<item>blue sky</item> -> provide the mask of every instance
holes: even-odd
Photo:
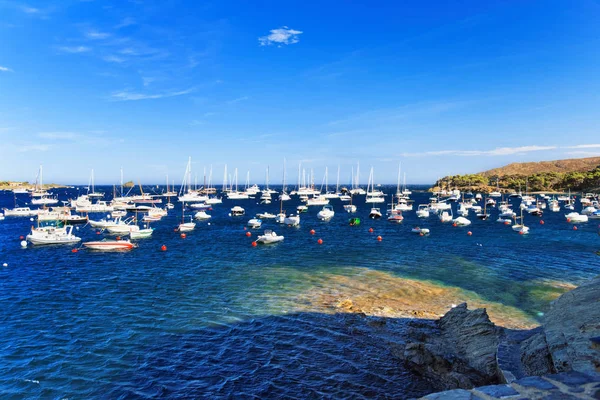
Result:
[[[479,171],[513,162],[600,155],[599,117],[600,103],[600,2],[591,0],[499,1],[427,1],[353,2],[143,1],[37,1],[0,0],[0,179],[34,180],[38,165],[43,163],[46,181],[85,183],[94,167],[97,183],[117,183],[121,165],[127,179],[149,183],[162,183],[166,173],[179,184],[189,155],[193,158],[196,173],[213,164],[215,180],[221,183],[224,163],[262,183],[266,166],[270,165],[272,183],[281,181],[283,158],[287,159],[289,181],[295,182],[298,162],[313,169],[318,183],[328,165],[331,182],[339,164],[343,181],[349,181],[351,166],[361,161],[361,180],[366,182],[369,166],[373,166],[378,183],[394,182],[400,160],[409,183],[428,183],[443,175]]]

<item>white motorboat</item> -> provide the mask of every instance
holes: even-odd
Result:
[[[166,203],[165,206],[168,209],[174,209],[175,205],[174,207],[174,204],[173,204],[169,202],[170,203]]]
[[[511,218],[517,215],[516,214],[516,213],[510,209],[506,209],[501,213],[500,212],[499,217],[502,218]]]
[[[374,219],[378,219],[382,217],[382,214],[379,208],[372,208],[369,214],[369,218]]]
[[[588,215],[588,216],[593,214],[597,211],[596,207],[592,206],[587,206],[582,210],[581,214]]]
[[[119,251],[130,250],[137,246],[128,240],[105,240],[99,241],[94,241],[82,243],[85,247],[92,250],[113,251]]]
[[[188,207],[192,209],[199,210],[207,210],[211,208],[211,206],[207,203],[203,202],[205,203],[197,203],[189,204]]]
[[[464,203],[461,203],[458,208],[457,213],[459,216],[464,217],[468,215],[468,209],[465,205]]]
[[[112,224],[107,225],[105,228],[109,233],[116,234],[127,234],[131,232],[139,231],[141,229],[134,222],[134,216],[124,220],[121,219],[121,217],[117,217]]]
[[[256,229],[260,228],[262,224],[262,220],[261,220],[257,218],[252,218],[247,222],[247,226],[251,228],[252,229]]]
[[[332,206],[326,205],[318,212],[317,217],[319,220],[326,221],[332,219],[335,214],[335,213]]]
[[[288,225],[289,226],[299,226],[300,222],[300,216],[298,215],[289,215],[284,218],[284,224]]]
[[[415,233],[423,235],[428,235],[430,232],[431,231],[427,228],[421,228],[417,226],[418,227],[413,227],[411,230],[412,233]]]
[[[264,213],[258,213],[257,216],[258,218],[263,219],[274,219],[277,217],[276,215],[271,213],[266,212]]]
[[[72,233],[73,227],[69,226],[63,227],[49,225],[47,226],[40,226],[36,228],[32,228],[31,233],[26,236],[26,240],[35,245],[58,244],[72,244],[81,241],[81,239]]]
[[[297,210],[298,214],[299,213],[307,212],[308,211],[308,207],[304,205],[299,205],[296,210]]]
[[[242,216],[245,214],[245,210],[241,207],[239,206],[235,206],[229,211],[231,211],[230,215],[233,216]]]
[[[510,218],[504,218],[500,217],[496,220],[496,222],[505,223],[509,223],[509,225],[512,221],[512,219]]]
[[[342,202],[351,201],[352,198],[353,197],[347,194],[341,194],[339,197],[339,198]]]
[[[35,198],[31,199],[31,204],[36,205],[53,205],[58,203],[60,201],[56,198],[54,198],[42,196],[43,197]]]
[[[446,222],[450,222],[453,220],[452,211],[448,212],[448,210],[445,210],[440,212],[439,211],[438,216],[439,220],[444,223]]]
[[[127,215],[127,211],[123,210],[116,210],[111,213],[111,217],[115,218],[119,217],[123,217]]]
[[[416,214],[418,218],[428,218],[430,214],[428,205],[424,204],[422,204],[418,206],[418,208]]]
[[[280,242],[284,240],[284,236],[280,235],[278,235],[274,232],[270,230],[265,230],[264,234],[260,236],[257,237],[256,241],[257,243],[266,244],[271,244]]]
[[[199,211],[194,215],[194,219],[201,220],[206,220],[211,218],[211,215],[207,214],[206,211]]]
[[[138,239],[149,238],[152,234],[154,230],[153,228],[143,228],[145,229],[140,229],[137,231],[131,231],[128,236],[132,239]]]
[[[222,199],[218,197],[209,197],[205,202],[210,205],[216,204],[220,204],[222,203]]]
[[[464,217],[460,216],[453,220],[453,224],[457,225],[458,226],[467,226],[471,224],[471,221]]]
[[[329,199],[322,195],[319,195],[308,199],[306,205],[309,206],[321,206],[328,205],[329,203]]]
[[[96,220],[88,220],[88,224],[89,223],[91,227],[104,229],[109,226],[115,224],[115,220],[108,219],[108,216],[106,219]]]
[[[89,204],[82,205],[76,200],[76,211],[79,212],[91,213],[104,212],[111,212],[115,209],[112,205],[108,205],[106,201],[98,201],[94,203],[89,202]]]
[[[35,216],[39,214],[41,210],[32,210],[28,207],[15,207],[17,208],[10,209],[4,208],[4,216],[7,217],[26,217]]]
[[[356,206],[352,204],[348,204],[343,206],[345,211],[349,213],[355,213],[357,211],[357,207]]]
[[[587,215],[583,215],[576,212],[572,212],[570,213],[565,215],[567,222],[576,223],[584,222],[588,222],[588,217]]]
[[[275,221],[276,223],[283,224],[285,222],[286,214],[282,212],[281,212],[276,216]]]

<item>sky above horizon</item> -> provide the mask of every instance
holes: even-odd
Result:
[[[515,162],[600,156],[599,113],[600,99],[600,3],[594,0],[498,1],[465,0],[460,2],[436,1],[341,2],[153,1],[95,1],[91,0],[49,1],[0,0],[0,180],[35,180],[39,164],[43,164],[45,182],[86,183],[93,167],[97,184],[117,184],[121,166],[127,180],[161,184],[167,175],[180,184],[189,155],[199,176],[212,165],[215,183],[222,182],[225,163],[230,173],[237,167],[242,182],[249,170],[252,181],[262,183],[269,165],[271,183],[281,183],[283,160],[287,162],[288,183],[295,183],[299,164],[314,171],[316,184],[321,182],[326,165],[332,183],[339,164],[342,182],[349,182],[352,167],[361,162],[361,181],[366,183],[370,166],[374,166],[376,183],[395,183],[400,161],[408,183],[430,183],[448,174],[473,173]]]

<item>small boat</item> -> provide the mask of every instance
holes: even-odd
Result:
[[[516,224],[512,225],[512,230],[519,233],[520,234],[528,234],[529,232],[529,227],[525,226],[524,224],[523,213],[523,209],[521,209],[520,220],[520,224]]]
[[[512,221],[512,219],[508,218],[503,218],[501,217],[497,219],[496,222],[503,223],[511,223]]]
[[[427,204],[422,204],[418,206],[418,207],[416,214],[418,218],[428,218],[430,214],[429,212],[429,208]]]
[[[190,222],[183,222],[180,224],[179,225],[177,229],[181,232],[185,232],[194,230],[196,226],[196,223],[191,221],[191,216],[190,218]]]
[[[583,215],[576,212],[572,212],[570,213],[565,215],[567,222],[576,223],[584,222],[588,222],[588,217],[587,215]]]
[[[286,216],[287,215],[283,212],[281,212],[276,216],[275,221],[276,223],[283,224],[285,220]]]
[[[206,220],[211,218],[211,215],[207,214],[206,211],[199,211],[194,215],[194,219],[201,220]]]
[[[257,229],[261,227],[263,221],[257,218],[252,218],[247,222],[247,226],[253,229]]]
[[[145,229],[140,229],[137,231],[131,231],[128,236],[132,239],[138,239],[149,238],[153,233],[154,229],[152,228],[143,228]]]
[[[308,211],[308,207],[304,205],[299,205],[297,208],[297,212],[299,213],[303,213]]]
[[[127,211],[121,210],[116,210],[111,213],[111,215],[113,218],[126,216],[127,215]]]
[[[453,216],[451,211],[450,209],[450,213],[447,211],[443,211],[438,214],[438,216],[439,220],[443,223],[447,222],[451,222],[453,220]]]
[[[119,251],[130,250],[137,246],[128,240],[104,240],[100,241],[94,241],[82,243],[85,247],[93,250],[114,251]]]
[[[369,218],[373,219],[377,219],[381,218],[382,214],[379,208],[372,208],[369,214]]]
[[[487,212],[488,201],[485,201],[484,203],[484,207],[483,212],[480,212],[476,214],[477,218],[481,220],[486,220],[488,219],[490,215]],[[481,207],[478,208],[481,210]],[[491,200],[489,199],[488,199],[486,200]],[[494,203],[495,205],[495,202]]]
[[[589,219],[600,219],[600,210],[596,211],[588,216]]]
[[[245,210],[241,207],[239,206],[235,206],[229,211],[231,211],[230,215],[233,216],[242,216],[245,214]]]
[[[543,211],[536,205],[529,205],[526,210],[528,214],[532,215],[533,216],[540,216],[540,218],[543,214]]]
[[[41,211],[39,210],[32,210],[28,207],[16,207],[12,209],[10,209],[4,208],[4,216],[8,217],[10,216],[21,217],[25,217],[36,216]]]
[[[295,215],[289,215],[284,218],[284,224],[288,225],[289,226],[299,226],[300,222],[300,217],[299,215],[293,216]]]
[[[139,226],[134,224],[134,217],[131,217],[123,221],[120,216],[114,220],[112,224],[109,224],[104,227],[109,233],[116,234],[126,234],[135,231],[139,230]]]
[[[210,205],[216,204],[220,204],[222,203],[222,199],[217,197],[209,197],[205,202]]]
[[[345,205],[343,206],[345,211],[349,213],[353,213],[357,211],[357,207],[355,205],[349,204],[350,205]]]
[[[59,223],[58,225],[39,226],[36,228],[32,228],[31,233],[26,236],[26,240],[35,245],[60,244],[71,244],[79,242],[82,239],[72,234],[73,227],[71,226],[61,227]]]
[[[482,199],[482,195],[479,193],[478,192],[475,196],[475,200],[477,201],[481,201]]]
[[[326,205],[318,212],[317,217],[319,220],[326,221],[330,220],[335,214],[335,213],[332,206]]]
[[[210,205],[207,203],[192,203],[187,206],[191,209],[200,210],[207,210],[211,209],[211,205]]]
[[[263,219],[275,219],[277,216],[275,214],[271,214],[271,213],[266,212],[264,213],[258,213],[257,216],[258,218]]]
[[[413,227],[411,230],[412,233],[415,233],[423,235],[428,235],[430,232],[431,231],[427,228],[421,228],[417,226],[418,227]]]
[[[270,230],[265,230],[263,235],[258,236],[256,240],[257,243],[266,244],[271,244],[280,242],[284,240],[284,236],[280,235],[278,235],[274,232]]]
[[[359,226],[361,222],[360,218],[356,218],[350,218],[349,223],[350,226]]]
[[[460,216],[458,217],[452,221],[454,225],[459,226],[467,226],[471,224],[471,221],[464,217]]]

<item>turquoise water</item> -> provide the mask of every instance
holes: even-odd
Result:
[[[403,370],[387,349],[352,333],[344,316],[306,306],[306,293],[336,284],[331,276],[343,276],[358,280],[365,279],[364,271],[375,270],[394,277],[433,281],[441,285],[472,291],[485,301],[507,305],[539,319],[552,295],[560,293],[562,284],[577,284],[600,273],[598,221],[577,225],[578,231],[565,221],[563,213],[545,212],[543,226],[538,217],[525,217],[532,233],[521,236],[496,221],[496,212],[488,222],[474,219],[469,228],[452,227],[431,216],[427,221],[417,220],[414,211],[406,213],[403,224],[367,220],[369,209],[362,200],[356,201],[363,224],[359,227],[348,227],[348,217],[339,201],[331,200],[337,215],[329,222],[317,221],[318,206],[303,215],[300,228],[276,226],[274,222],[265,222],[262,229],[272,229],[287,238],[277,245],[253,247],[243,228],[248,219],[259,211],[278,212],[278,203],[260,207],[254,200],[226,201],[212,210],[210,224],[202,222],[183,239],[173,231],[182,217],[179,206],[157,224],[153,238],[139,241],[139,248],[127,253],[105,253],[82,250],[72,254],[70,245],[21,249],[19,236],[27,234],[31,224],[28,218],[8,218],[0,223],[0,262],[9,265],[0,269],[0,390],[3,398],[43,397],[60,398],[233,397],[347,397],[410,397],[428,392],[428,385]],[[103,237],[86,225],[75,231],[86,241]],[[429,237],[419,237],[409,231],[417,223],[432,230]],[[245,207],[246,217],[232,218],[227,215],[233,204]],[[0,207],[13,207],[13,194],[0,193]],[[57,190],[61,199],[75,196],[76,191]],[[427,193],[414,193],[416,204],[426,202]],[[294,200],[284,203],[288,211],[300,204]],[[159,251],[163,243],[169,250]]]

